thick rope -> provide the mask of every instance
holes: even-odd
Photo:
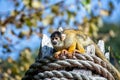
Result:
[[[47,79],[51,78],[49,79],[55,79],[53,78],[60,80],[69,80],[67,79],[71,80],[75,79],[73,80],[94,80],[89,76],[84,75],[80,74],[77,74],[74,72],[58,71],[54,70],[52,71],[46,71],[43,73],[37,73],[39,74],[33,77],[37,80],[42,79],[46,80],[44,79],[48,78]],[[100,79],[103,80],[107,80],[104,78]]]
[[[41,66],[41,69],[45,71],[45,70],[49,71],[54,70],[56,70],[69,67],[78,67],[84,69],[86,68],[92,70],[92,71],[96,71],[96,72],[109,80],[114,80],[114,77],[110,74],[112,73],[109,73],[106,69],[101,66],[90,61],[76,60],[71,59],[67,59],[65,60],[55,61],[57,62],[46,64],[48,65]]]
[[[95,63],[100,65],[105,68],[109,71],[111,71],[111,67],[105,62],[101,59],[98,57],[94,55],[82,54],[75,54],[74,59],[85,60],[91,61]],[[36,67],[38,64],[40,67],[44,62],[46,64],[51,62],[56,61],[52,56],[50,57],[45,58],[47,59],[38,59],[35,61],[40,63],[39,64],[35,63],[36,64],[31,65],[31,67]],[[68,58],[66,57],[63,59],[64,58],[60,58],[64,60]],[[40,64],[41,62],[42,64]],[[63,57],[64,57],[64,56],[63,55]],[[111,73],[112,73],[113,72],[111,72]]]
[[[33,76],[38,74],[40,71],[43,75],[43,73],[47,74],[43,71],[47,71],[51,72],[53,70],[61,70],[65,68],[76,68],[74,67],[85,69],[89,69],[96,72],[96,73],[101,75],[109,80],[115,80],[113,76],[109,71],[111,69],[108,64],[107,64],[102,60],[98,57],[94,55],[90,55],[86,54],[82,55],[84,54],[75,54],[74,57],[74,59],[68,59],[68,57],[64,56],[58,60],[57,60],[53,57],[51,56],[50,58],[50,56],[44,59],[37,59],[35,63],[31,65],[29,70],[27,71],[25,75],[27,75],[22,79],[24,80],[29,77],[27,76],[29,75],[33,75]],[[47,75],[46,79],[48,77]],[[71,74],[72,76],[72,73]]]

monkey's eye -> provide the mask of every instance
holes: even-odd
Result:
[[[54,38],[50,38],[53,40],[54,40]]]
[[[58,40],[60,38],[57,37],[54,39]]]

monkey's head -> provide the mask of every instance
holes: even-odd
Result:
[[[51,42],[54,47],[62,47],[64,44],[65,35],[58,31],[56,31],[52,33],[50,37],[51,38]]]

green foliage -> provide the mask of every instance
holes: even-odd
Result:
[[[99,38],[97,39],[103,39],[105,41],[106,45],[106,47],[110,46],[110,50],[111,54],[110,56],[112,56],[110,57],[115,59],[112,61],[115,66],[120,70],[120,66],[119,68],[120,62],[120,55],[119,57],[120,53],[119,55],[120,51],[119,47],[120,45],[120,36],[119,38],[120,34],[120,27],[116,26],[118,25],[109,24],[105,24],[104,26],[99,29]]]
[[[24,76],[25,72],[29,69],[29,67],[34,61],[37,54],[35,53],[31,54],[30,50],[28,49],[26,49],[22,51],[20,57],[17,61],[11,60],[13,59],[9,57],[7,60],[0,60],[0,76],[1,74],[0,80],[22,80],[20,79]]]

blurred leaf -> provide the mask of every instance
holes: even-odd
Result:
[[[13,61],[11,57],[10,57],[7,59],[8,63],[12,63]]]
[[[21,77],[19,75],[15,75],[16,80],[21,80]]]
[[[102,10],[100,10],[100,15],[105,16],[109,16],[109,11],[105,10],[100,9]]]
[[[49,28],[48,32],[51,33],[53,33],[54,29],[53,27],[49,27]]]
[[[32,26],[31,19],[26,19],[26,21],[25,21],[27,26]]]
[[[85,6],[91,3],[89,2],[92,0],[81,0],[82,4]]]
[[[98,18],[98,25],[97,23],[98,27],[103,27],[104,24],[102,19],[100,18]]]
[[[55,5],[51,7],[52,12],[56,14],[57,16],[59,13],[59,6]]]
[[[46,26],[50,24],[51,22],[52,24],[53,19],[53,15],[50,15],[46,16],[46,18],[42,19],[42,22],[44,26]]]
[[[23,3],[26,5],[24,6],[30,7],[30,4],[32,0],[23,0]]]
[[[110,30],[109,33],[111,37],[115,37],[116,35],[114,31],[112,30]]]
[[[16,11],[12,11],[11,14],[11,16],[14,16],[18,14]]]
[[[45,8],[44,7],[40,2],[41,1],[33,0],[32,3],[32,7],[36,9],[40,8],[41,9]]]
[[[90,23],[90,29],[91,35],[92,33],[94,37],[97,37],[98,28],[94,23]]]

